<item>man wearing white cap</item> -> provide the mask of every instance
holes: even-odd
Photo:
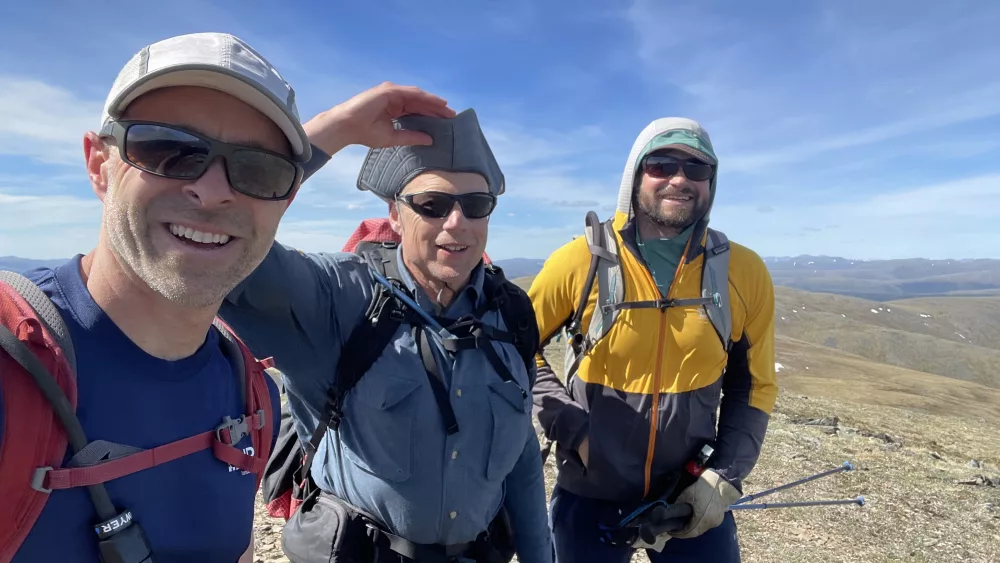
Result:
[[[251,559],[254,496],[278,426],[274,418],[280,410],[276,386],[242,343],[216,316],[222,299],[259,264],[271,247],[280,220],[301,183],[321,162],[347,145],[387,146],[430,143],[426,134],[395,131],[391,119],[405,113],[452,117],[445,101],[418,89],[384,84],[320,114],[304,126],[300,123],[293,90],[267,61],[244,42],[228,34],[202,33],[171,38],[143,48],[123,67],[108,96],[99,132],[88,132],[83,139],[86,171],[104,209],[97,248],[58,267],[35,270],[0,287],[0,490],[7,511],[0,518],[0,562],[55,561],[137,563],[176,561],[229,562]]]

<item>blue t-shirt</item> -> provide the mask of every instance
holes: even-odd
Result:
[[[39,269],[26,273],[56,304],[68,327],[76,349],[78,392],[77,414],[88,440],[103,440],[140,448],[152,448],[216,428],[225,415],[236,417],[245,413],[235,372],[221,350],[219,333],[213,327],[201,348],[193,356],[173,362],[151,357],[132,342],[95,303],[82,280],[79,256],[54,269]],[[256,488],[256,475],[243,473],[216,458],[210,448],[104,484],[117,509],[129,509],[146,534],[157,563],[172,561],[235,563],[250,544]],[[92,528],[98,519],[86,488],[53,491],[34,526],[12,563],[47,561],[99,562],[96,536]],[[277,387],[269,376],[267,380],[272,402],[274,439],[279,429],[280,401]],[[236,446],[248,453],[252,442],[248,435]]]

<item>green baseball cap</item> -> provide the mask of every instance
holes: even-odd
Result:
[[[653,152],[664,149],[675,149],[681,151],[712,165],[717,165],[718,161],[711,143],[706,137],[701,137],[688,130],[677,129],[668,131],[656,136],[646,144],[641,154],[640,159]]]

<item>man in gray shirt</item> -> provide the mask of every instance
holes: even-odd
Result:
[[[371,149],[359,175],[358,188],[371,191],[388,203],[390,224],[401,240],[397,247],[376,246],[370,260],[356,253],[303,253],[276,243],[258,269],[229,296],[220,313],[259,357],[272,356],[283,375],[294,430],[307,455],[305,464],[316,487],[286,524],[282,546],[292,562],[341,561],[508,561],[515,550],[521,563],[552,561],[540,451],[530,416],[538,326],[525,292],[503,279],[502,273],[483,263],[489,220],[505,181],[471,109],[449,119],[410,115],[397,120],[397,129],[422,131],[433,138],[433,145]],[[375,278],[385,274],[413,301],[406,305]],[[504,550],[504,522],[508,521],[513,543]],[[383,342],[372,344],[379,327],[389,327]],[[393,311],[370,322],[388,307]],[[368,363],[362,360],[377,345]],[[374,297],[381,307],[369,309]]]

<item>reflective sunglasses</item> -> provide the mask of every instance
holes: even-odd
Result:
[[[666,178],[674,176],[683,167],[684,176],[688,179],[694,181],[701,181],[711,179],[715,172],[713,165],[696,160],[679,160],[673,157],[665,155],[649,155],[642,162],[644,172],[650,176],[658,178]]]
[[[124,160],[133,167],[160,177],[183,180],[195,180],[203,174],[216,157],[224,158],[227,177],[232,189],[249,197],[262,200],[282,200],[290,197],[303,175],[302,167],[283,155],[262,149],[226,143],[168,124],[145,121],[110,121],[101,131],[101,136],[113,138]]]
[[[480,219],[489,216],[494,209],[497,201],[496,197],[493,193],[479,192],[460,194],[455,194],[433,191],[427,191],[399,196],[401,200],[417,213],[425,217],[439,219],[447,216],[458,202],[465,217],[472,219]]]

